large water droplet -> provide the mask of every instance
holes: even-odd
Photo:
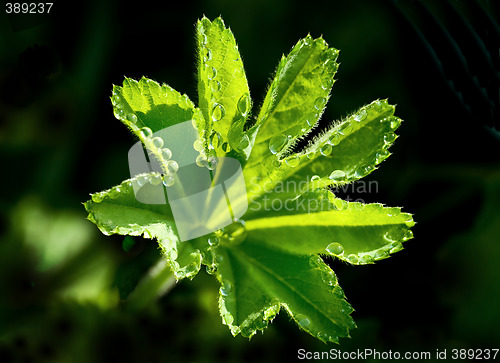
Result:
[[[323,282],[329,286],[333,286],[336,284],[337,280],[335,275],[333,271],[329,270],[325,270],[321,272],[321,277]]]
[[[220,133],[216,131],[214,131],[211,137],[211,144],[214,149],[217,149],[220,145],[221,147],[222,141],[222,137]]]
[[[215,67],[212,67],[207,65],[206,67],[207,73],[207,77],[209,80],[213,80],[217,75],[217,71]]]
[[[147,175],[142,175],[136,178],[138,179],[136,181],[138,185],[142,187],[142,186],[146,184],[149,180]]]
[[[240,98],[237,104],[238,109],[240,113],[244,116],[246,116],[248,113],[250,109],[250,99],[249,95],[245,93]]]
[[[388,150],[384,149],[376,153],[376,163],[380,163],[386,159],[390,154]]]
[[[247,148],[249,146],[250,142],[248,135],[244,134],[241,137],[241,138],[238,145],[239,149],[243,150]]]
[[[228,142],[224,142],[221,147],[224,152],[227,153],[231,151],[231,148]]]
[[[317,268],[321,268],[324,264],[324,263],[320,256],[317,255],[313,255],[309,260],[309,264],[312,268],[316,269]]]
[[[219,238],[216,236],[212,236],[208,238],[208,244],[213,247],[218,246],[220,242]]]
[[[301,328],[306,330],[311,326],[311,322],[309,317],[305,315],[301,314],[299,314],[295,317],[298,324]]]
[[[291,167],[295,167],[299,165],[300,161],[300,160],[299,156],[295,155],[291,155],[293,156],[288,157],[285,161],[287,165]]]
[[[337,181],[342,181],[346,179],[346,174],[344,171],[340,170],[335,170],[329,175],[329,179]]]
[[[153,185],[160,185],[158,184],[162,183],[162,178],[160,174],[156,173],[152,175],[151,175],[149,179],[149,182]]]
[[[324,84],[321,85],[323,86],[321,86],[324,90],[328,90],[332,88],[333,84],[333,80],[334,79],[330,78],[326,80]]]
[[[367,117],[367,113],[366,109],[362,108],[364,109],[360,109],[354,116],[354,120],[358,121],[359,122],[363,121]]]
[[[214,92],[219,92],[221,89],[221,84],[220,82],[216,80],[212,80],[211,82],[210,80],[210,87],[213,93]]]
[[[337,255],[342,255],[344,251],[344,250],[343,246],[340,243],[334,242],[332,243],[331,243],[326,247],[326,251],[332,254]]]
[[[235,219],[232,224],[231,224],[223,228],[224,238],[229,244],[233,245],[237,245],[243,242],[247,236],[247,232],[244,221],[239,219]]]
[[[104,197],[101,193],[96,193],[92,195],[92,201],[96,203],[101,203],[103,201]]]
[[[329,156],[331,154],[332,150],[332,146],[330,144],[326,143],[321,147],[320,151],[323,156]]]
[[[166,185],[164,186],[169,187],[173,185],[175,181],[174,177],[171,175],[165,175],[163,178],[163,185]]]
[[[315,158],[316,154],[316,152],[314,151],[312,151],[307,154],[307,158],[310,159],[310,160]]]
[[[206,34],[202,33],[201,34],[201,43],[203,46],[207,44],[208,40]]]
[[[120,96],[118,94],[114,93],[113,92],[112,102],[113,106],[116,106],[120,104],[121,100]]]
[[[205,155],[199,154],[196,159],[196,164],[200,167],[206,167],[208,165],[208,161]]]
[[[317,181],[321,179],[319,175],[313,175],[311,178],[311,182],[313,182]]]
[[[164,160],[167,161],[172,157],[172,151],[168,148],[163,148],[161,151],[161,155]]]
[[[275,135],[270,139],[269,144],[269,150],[270,150],[272,154],[276,154],[281,151],[286,144],[288,140],[288,136],[282,134],[280,135]]]
[[[194,150],[199,151],[197,152],[201,152],[203,149],[203,142],[199,139],[198,139],[194,141],[193,146]]]
[[[178,164],[177,162],[173,160],[169,160],[166,166],[167,172],[172,174],[177,172],[179,168]]]
[[[347,260],[351,263],[353,264],[357,264],[358,262],[358,256],[355,254],[349,254],[351,255],[347,256]]]
[[[215,170],[217,166],[218,162],[218,159],[214,156],[210,156],[212,157],[209,157],[207,164],[208,169],[211,170]]]
[[[152,143],[154,147],[159,148],[163,147],[164,141],[163,143],[163,139],[159,137],[156,137],[152,139]]]
[[[119,197],[121,190],[120,186],[116,186],[109,192],[109,196],[113,199],[115,199]]]
[[[394,130],[398,128],[399,127],[401,123],[401,119],[400,119],[396,117],[395,117],[391,119],[390,126],[393,131]]]
[[[207,62],[211,60],[212,58],[212,54],[211,50],[207,48],[203,48],[203,58],[205,62]]]
[[[143,137],[144,138],[149,138],[151,137],[153,133],[151,129],[148,127],[142,127],[144,128],[140,128],[142,129],[140,130]]]
[[[321,111],[324,107],[326,103],[326,98],[324,97],[319,97],[315,100],[314,105],[314,106],[317,110]]]
[[[227,280],[222,282],[222,286],[220,288],[220,292],[223,296],[227,296],[232,292],[233,288],[232,284],[228,281]]]
[[[131,113],[127,115],[127,120],[135,124],[137,121],[137,116],[135,114]]]
[[[395,141],[397,135],[391,132],[385,135],[384,136],[384,141],[386,144],[390,144]]]
[[[219,121],[224,118],[225,114],[225,109],[223,105],[221,104],[216,103],[213,108],[212,113],[212,120],[215,122]]]

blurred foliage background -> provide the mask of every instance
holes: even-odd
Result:
[[[433,351],[437,348],[500,348],[500,185],[499,82],[500,60],[499,2],[487,1],[262,1],[205,0],[161,3],[146,0],[130,3],[94,0],[83,3],[55,2],[49,15],[0,15],[0,160],[1,164],[0,215],[0,362],[193,362],[294,361],[299,348],[321,352],[335,347],[346,351],[371,348],[381,351]],[[231,336],[217,312],[217,281],[203,271],[192,281],[173,283],[161,261],[155,241],[102,235],[87,219],[82,203],[92,193],[111,187],[129,176],[126,153],[135,140],[113,116],[110,99],[112,84],[121,84],[124,76],[139,78],[143,75],[168,84],[196,100],[194,44],[194,23],[203,15],[212,18],[221,15],[237,37],[256,107],[260,105],[271,75],[282,53],[287,53],[298,39],[310,33],[316,37],[322,35],[331,46],[341,49],[336,83],[324,119],[336,119],[375,99],[386,98],[397,105],[396,114],[404,119],[391,157],[368,178],[378,182],[378,190],[351,197],[402,207],[416,216],[415,239],[408,242],[404,251],[373,266],[350,266],[330,260],[354,312],[358,328],[338,346],[324,345],[298,329],[283,311],[268,329],[250,340]]]

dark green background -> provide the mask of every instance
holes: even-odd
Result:
[[[137,1],[129,5],[118,1],[55,2],[50,15],[7,16],[2,8],[0,27],[0,362],[161,362],[288,361],[296,359],[299,347],[315,352],[336,348],[348,351],[371,348],[381,351],[427,351],[476,348],[500,348],[500,136],[485,128],[497,119],[498,105],[489,109],[472,97],[468,99],[470,113],[449,84],[450,77],[458,84],[472,75],[458,72],[443,75],[428,49],[434,39],[432,26],[426,29],[427,42],[421,38],[400,9],[417,18],[422,18],[421,1],[252,1],[214,0],[185,2]],[[113,116],[110,98],[112,84],[121,84],[124,76],[139,78],[143,75],[168,84],[196,100],[194,24],[204,13],[209,19],[221,15],[238,40],[255,105],[261,104],[267,85],[282,53],[287,53],[298,39],[310,33],[315,37],[322,35],[331,46],[341,49],[339,69],[325,119],[338,118],[375,99],[384,98],[397,105],[396,114],[404,120],[390,158],[367,179],[378,181],[378,191],[355,196],[370,202],[380,202],[416,214],[415,238],[406,244],[406,249],[389,259],[370,266],[351,266],[329,260],[353,308],[358,328],[338,345],[324,345],[298,329],[283,310],[267,331],[252,338],[232,337],[217,314],[217,282],[203,271],[192,281],[183,281],[165,295],[140,311],[129,312],[123,299],[159,257],[155,242],[138,238],[123,243],[123,236],[104,237],[86,218],[82,202],[89,198],[89,193],[109,188],[128,177],[127,152],[135,140]],[[444,5],[438,5],[444,27],[454,31],[458,40],[465,30],[450,22]],[[52,249],[76,248],[76,254],[42,259],[39,253]],[[440,45],[438,57],[453,69],[454,56]],[[498,12],[498,3],[485,1],[479,3],[494,19]],[[490,89],[498,88],[498,79],[489,79]],[[476,2],[456,2],[477,10]],[[481,22],[472,16],[471,24],[481,29]],[[490,53],[499,70],[498,52]],[[472,64],[475,58],[474,52],[464,58]]]

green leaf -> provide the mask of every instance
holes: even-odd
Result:
[[[338,67],[336,61],[339,51],[333,48],[329,48],[327,44],[322,38],[314,39],[309,35],[297,43],[287,57],[282,57],[274,79],[270,86],[258,117],[257,124],[260,128],[248,163],[247,180],[258,178],[264,182],[265,178],[276,169],[276,163],[289,153],[296,142],[306,135],[317,122],[321,116],[329,97],[330,91],[334,82],[333,78]]]
[[[337,342],[339,337],[348,336],[348,330],[355,326],[350,314],[353,309],[345,300],[342,289],[338,286],[335,274],[318,256],[299,256],[285,253],[257,240],[248,239],[243,244],[233,247],[221,246],[217,248],[218,262],[218,277],[221,282],[220,297],[220,307],[224,322],[229,326],[234,336],[239,333],[250,338],[258,329],[263,330],[279,311],[280,307],[284,308],[303,330],[323,341]]]
[[[115,117],[125,124],[139,138],[143,144],[158,160],[164,172],[168,173],[168,162],[171,156],[171,150],[164,146],[162,140],[159,144],[153,133],[183,122],[191,121],[199,126],[205,123],[200,109],[196,108],[186,95],[182,95],[167,85],[161,85],[154,81],[143,77],[139,82],[125,77],[122,87],[118,86],[113,86],[113,95],[111,99],[113,104]]]
[[[224,142],[229,143],[230,149],[234,149],[241,160],[246,160],[251,149],[251,140],[254,130],[248,134],[243,128],[250,114],[251,108],[250,92],[238,47],[230,29],[225,27],[223,20],[219,17],[212,22],[206,18],[199,20],[197,24],[198,66],[198,87],[199,105],[207,122],[205,130],[205,138],[209,145],[213,138],[219,138],[223,140],[217,142],[217,146],[221,146]],[[222,147],[217,151],[217,155],[223,155],[227,149],[227,145],[223,151]]]
[[[331,255],[352,264],[367,264],[386,258],[391,254],[403,249],[402,243],[412,238],[413,234],[410,229],[415,223],[411,214],[401,212],[401,208],[385,207],[380,204],[365,204],[357,202],[348,202],[334,196],[329,190],[319,190],[317,192],[309,193],[294,198],[293,194],[277,193],[270,193],[266,195],[266,199],[261,198],[255,201],[251,207],[254,210],[246,224],[249,239],[258,239],[264,241],[269,245],[287,252],[299,255],[307,255],[318,254]],[[268,211],[273,205],[282,207],[280,211]]]
[[[157,186],[157,182],[161,181],[158,174],[151,173],[139,175],[103,192],[93,194],[91,199],[83,204],[89,214],[88,219],[96,225],[105,235],[118,234],[123,235],[140,236],[151,239],[156,238],[166,259],[175,275],[179,279],[186,277],[193,278],[200,269],[201,261],[201,254],[196,241],[180,242],[169,204],[145,204],[138,201],[134,193],[134,186],[142,186],[139,193],[154,193],[152,187]]]

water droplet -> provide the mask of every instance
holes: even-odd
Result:
[[[388,252],[386,250],[378,249],[373,255],[374,259],[377,260],[382,259],[388,257]]]
[[[313,175],[311,178],[311,182],[313,182],[317,181],[321,179],[319,175]]]
[[[163,178],[163,185],[166,185],[164,186],[169,187],[173,185],[175,181],[174,177],[171,175],[165,175]]]
[[[390,251],[391,255],[393,253],[399,252],[399,251],[403,250],[403,246],[402,243],[397,242],[392,244],[391,244],[389,253]]]
[[[206,34],[202,33],[201,34],[201,43],[202,45],[206,45],[208,41]]]
[[[328,78],[330,79],[327,79],[325,83],[321,86],[324,90],[328,90],[332,88],[333,84],[333,82],[334,82],[332,78]]]
[[[217,75],[217,71],[215,67],[211,67],[207,65],[206,67],[207,73],[207,77],[209,80],[213,80]]]
[[[212,54],[211,50],[207,48],[203,48],[203,54],[204,62],[208,62],[209,61],[212,59]]]
[[[154,147],[159,148],[163,147],[164,141],[163,143],[163,139],[159,137],[156,137],[152,139],[152,143]]]
[[[333,134],[328,141],[328,144],[335,146],[339,144],[341,140],[341,135],[337,133]]]
[[[170,149],[168,148],[163,148],[161,151],[161,155],[164,160],[167,161],[172,157],[172,153]]]
[[[149,138],[151,137],[153,133],[151,129],[148,127],[142,127],[144,128],[140,128],[142,129],[140,130],[143,137],[144,138]]]
[[[248,326],[241,328],[241,335],[246,338],[251,338],[256,332],[256,330]]]
[[[413,238],[413,232],[411,230],[407,230],[404,234],[403,239],[402,237],[402,241],[406,241]]]
[[[390,154],[388,150],[383,149],[377,153],[376,154],[376,159],[375,159],[377,164],[380,163],[387,158]]]
[[[173,160],[169,160],[166,166],[167,172],[172,174],[177,172],[179,168],[178,164],[177,162]]]
[[[340,170],[335,170],[329,175],[329,179],[337,181],[341,181],[346,179],[346,174],[344,171]]]
[[[115,199],[119,197],[121,190],[122,189],[118,186],[116,186],[109,192],[109,196],[113,199]]]
[[[399,118],[395,117],[391,120],[390,125],[391,129],[393,130],[397,129],[400,125],[401,124],[401,120]]]
[[[223,228],[224,238],[229,244],[233,245],[237,245],[243,242],[247,236],[247,232],[244,221],[239,219],[235,219],[232,224],[231,224]]]
[[[225,115],[225,109],[223,105],[221,104],[216,103],[213,108],[212,113],[212,120],[215,122],[220,121]]]
[[[224,152],[227,153],[231,151],[231,148],[228,142],[224,142],[221,147]]]
[[[320,256],[317,255],[313,255],[309,260],[309,264],[312,268],[316,269],[317,268],[321,268],[324,264],[324,263]]]
[[[196,160],[196,164],[200,167],[206,167],[208,165],[208,161],[206,157],[203,155],[201,154],[197,156]]]
[[[373,258],[372,256],[368,254],[365,254],[359,257],[359,264],[369,264],[373,263]]]
[[[250,109],[250,99],[249,95],[245,93],[240,98],[237,104],[238,109],[240,113],[244,116],[246,116],[248,113]]]
[[[91,196],[93,202],[98,203],[102,202],[104,198],[104,195],[100,193],[96,193],[92,195],[92,198]]]
[[[345,295],[343,291],[340,286],[337,285],[334,290],[335,291],[333,291],[335,295],[341,298],[345,298]]]
[[[353,264],[357,264],[358,262],[358,256],[355,254],[349,254],[351,255],[347,256],[347,260],[351,263]]]
[[[138,179],[136,181],[138,185],[142,187],[144,185],[148,182],[149,179],[148,178],[146,175],[142,175],[136,178]]]
[[[196,120],[193,119],[192,121],[192,125],[195,130],[197,130],[198,129]]]
[[[194,275],[198,272],[199,268],[198,264],[194,262],[185,267],[185,273],[186,277],[190,277]]]
[[[207,166],[209,170],[215,170],[217,166],[218,162],[217,158],[215,156],[211,156],[208,160]]]
[[[341,124],[343,125],[339,128],[338,133],[342,135],[347,135],[351,133],[352,131],[352,126],[349,122],[345,122],[347,123]]]
[[[156,173],[149,178],[149,182],[153,185],[158,185],[162,182],[162,178],[160,174]]]
[[[411,216],[406,219],[405,218],[405,222],[406,226],[410,228],[414,226],[415,224],[415,222]]]
[[[239,149],[244,150],[242,149],[246,149],[249,146],[250,142],[248,135],[244,134],[243,134],[240,139],[238,145]]]
[[[121,99],[118,94],[114,93],[113,92],[112,103],[114,106],[118,106],[120,104],[121,100]]]
[[[354,115],[354,120],[358,121],[359,122],[363,121],[367,117],[367,113],[366,109],[362,108]]]
[[[221,147],[222,141],[222,137],[220,133],[216,131],[214,131],[211,138],[211,144],[214,149],[217,149],[220,145]]]
[[[295,167],[299,165],[300,161],[300,159],[297,155],[293,155],[285,159],[286,164],[291,167]]]
[[[295,317],[298,324],[302,329],[307,329],[311,326],[311,322],[309,317],[305,315],[301,314],[299,314]]]
[[[199,139],[198,139],[194,141],[193,146],[194,150],[199,151],[197,152],[201,152],[203,149],[203,144],[201,140]]]
[[[217,266],[215,265],[206,265],[206,272],[211,275],[214,275],[215,274],[217,270]]]
[[[282,134],[280,135],[275,135],[270,139],[269,144],[269,150],[270,150],[272,154],[276,154],[281,151],[286,144],[288,140],[288,136]]]
[[[314,159],[316,155],[316,152],[314,151],[312,151],[308,153],[307,156],[308,159]]]
[[[387,144],[389,144],[395,141],[396,137],[396,134],[395,134],[391,132],[392,133],[389,133],[385,135],[384,136],[384,142]]]
[[[317,110],[321,111],[324,107],[326,103],[326,98],[324,97],[318,97],[314,102],[314,106]]]
[[[312,113],[311,113],[306,117],[306,121],[309,126],[313,126],[317,121],[319,117],[318,113],[314,112]]]
[[[137,116],[135,114],[131,113],[127,115],[127,120],[135,124],[137,121]]]
[[[340,243],[334,242],[332,243],[331,243],[326,247],[326,251],[332,254],[337,255],[342,255],[344,251],[344,250],[343,246]]]
[[[219,92],[221,89],[221,83],[219,81],[213,80],[211,81],[210,82],[210,87],[213,93],[214,92]]]
[[[332,150],[332,146],[330,144],[326,143],[321,147],[320,151],[323,156],[329,156],[331,154]]]
[[[323,332],[319,332],[317,335],[317,338],[322,341],[325,342],[329,341],[330,338],[328,334]]]
[[[224,281],[223,283],[222,281],[222,285],[220,288],[220,292],[223,296],[227,296],[232,292],[233,288],[232,284],[228,281]]]
[[[213,247],[218,246],[220,242],[219,238],[217,236],[213,236],[208,238],[208,244]]]
[[[321,277],[323,282],[327,284],[329,286],[333,286],[336,284],[337,280],[335,275],[333,271],[329,270],[325,270],[321,272]]]

